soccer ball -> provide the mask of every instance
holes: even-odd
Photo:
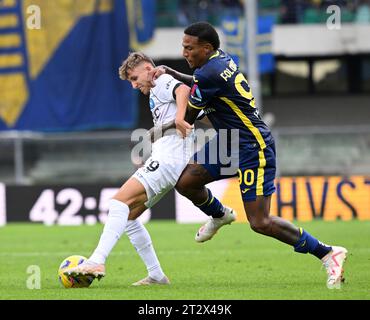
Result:
[[[76,267],[88,259],[83,256],[77,255],[73,255],[66,258],[60,265],[58,272],[58,278],[60,283],[66,288],[82,288],[89,287],[94,280],[94,276],[85,276],[81,275],[79,276],[63,275],[66,270]]]

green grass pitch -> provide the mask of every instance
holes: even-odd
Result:
[[[169,286],[132,287],[132,283],[146,276],[145,268],[126,236],[122,237],[107,261],[107,276],[100,281],[95,280],[89,288],[77,289],[64,289],[57,280],[57,270],[63,259],[72,254],[89,256],[96,247],[103,225],[70,227],[53,226],[49,227],[35,224],[11,224],[0,229],[0,299],[28,300],[33,299],[64,300],[100,299],[139,300],[279,300],[370,300],[370,221],[330,222],[316,221],[308,223],[296,223],[325,243],[345,246],[350,251],[345,266],[345,281],[340,290],[328,290],[325,285],[326,274],[319,260],[312,256],[295,253],[291,247],[273,239],[254,233],[247,224],[235,223],[222,229],[211,241],[201,244],[194,242],[194,234],[200,225],[190,224],[181,225],[168,221],[152,221],[146,225],[150,233],[163,269],[173,283]],[[34,265],[39,266],[41,273],[41,289],[27,289],[27,281],[32,274],[27,272],[28,267]]]

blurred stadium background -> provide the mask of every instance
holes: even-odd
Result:
[[[18,221],[27,221],[69,225],[104,222],[107,208],[106,203],[116,189],[137,169],[131,157],[131,132],[137,128],[151,128],[152,122],[146,97],[132,90],[129,84],[118,79],[118,67],[130,50],[141,50],[152,56],[157,64],[165,64],[191,74],[182,55],[181,42],[184,26],[195,21],[206,20],[217,26],[221,36],[221,47],[232,54],[248,77],[248,62],[244,1],[206,0],[0,0],[0,225]],[[274,196],[272,213],[290,219],[309,221],[314,219],[333,220],[370,220],[370,1],[278,0],[260,0],[258,4],[256,47],[258,55],[257,78],[250,84],[260,90],[259,105],[265,119],[270,125],[277,141],[278,167],[277,192]],[[175,219],[179,222],[201,222],[206,218],[174,191],[141,219]],[[232,179],[212,184],[214,192],[226,203],[242,210],[237,182]]]

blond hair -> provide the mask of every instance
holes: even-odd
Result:
[[[119,77],[123,80],[127,80],[128,78],[128,72],[136,67],[143,62],[147,62],[151,64],[154,68],[155,66],[153,60],[141,52],[131,52],[127,58],[123,61],[121,66],[119,69]]]

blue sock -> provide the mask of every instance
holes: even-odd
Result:
[[[324,244],[312,236],[307,232],[301,228],[299,228],[300,233],[301,235],[297,243],[294,247],[294,251],[301,253],[308,253],[312,254],[320,259],[321,259],[328,253],[332,250],[332,247]]]
[[[223,216],[224,214],[224,208],[223,206],[218,199],[213,196],[211,191],[207,188],[208,193],[208,197],[206,201],[200,205],[194,204],[196,206],[206,214],[215,218],[219,218]]]

